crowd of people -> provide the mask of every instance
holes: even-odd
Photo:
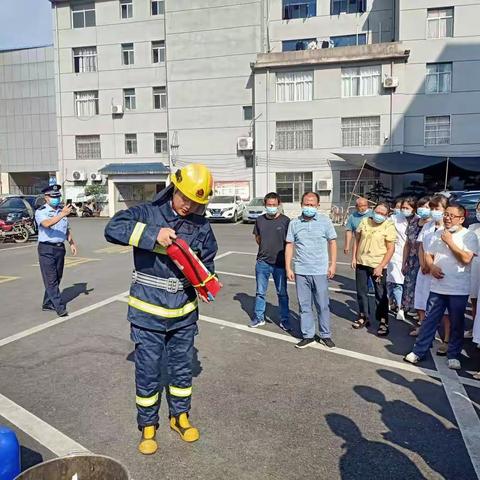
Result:
[[[480,346],[480,311],[477,315],[477,302],[480,286],[480,262],[477,256],[480,250],[480,223],[472,223],[467,229],[464,225],[467,214],[463,206],[449,200],[441,194],[418,199],[411,197],[397,199],[393,205],[382,201],[374,205],[365,198],[357,198],[354,212],[346,219],[344,253],[351,258],[351,265],[354,271],[358,306],[357,316],[351,327],[357,330],[368,327],[374,319],[377,336],[386,337],[390,334],[389,317],[410,323],[413,348],[403,359],[415,365],[425,358],[437,334],[441,342],[436,351],[437,355],[446,356],[448,368],[457,370],[461,368],[460,360],[465,339],[471,339]],[[306,192],[301,199],[302,214],[292,220],[279,212],[281,200],[277,193],[269,193],[265,198],[266,213],[258,218],[253,231],[259,247],[256,268],[257,289],[254,315],[249,326],[255,328],[265,324],[265,299],[269,277],[273,275],[281,312],[280,327],[288,332],[291,328],[287,287],[287,280],[295,282],[300,314],[300,327],[302,338],[295,347],[304,348],[316,340],[330,348],[336,347],[331,337],[328,282],[336,273],[337,249],[335,228],[328,217],[319,213],[319,196],[314,192]],[[466,315],[469,301],[474,321],[473,330],[465,331]],[[373,312],[368,297],[373,290],[375,298]],[[477,221],[480,222],[480,203],[477,207]],[[480,371],[473,376],[480,379]]]

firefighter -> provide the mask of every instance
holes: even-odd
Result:
[[[180,270],[166,254],[166,249],[177,237],[185,240],[209,270],[214,273],[214,258],[217,252],[217,243],[210,225],[203,214],[212,192],[212,177],[210,171],[202,164],[190,164],[176,171],[171,177],[171,184],[157,195],[153,202],[139,205],[117,213],[106,226],[105,235],[108,242],[133,246],[134,270],[129,299],[128,319],[131,323],[131,338],[135,345],[135,367],[137,422],[142,435],[138,448],[141,453],[147,455],[155,453],[158,447],[156,437],[159,419],[159,410],[163,384],[168,385],[166,395],[169,407],[170,426],[185,442],[193,442],[199,439],[199,430],[191,425],[189,418],[192,390],[192,369],[194,337],[197,333],[198,303],[196,291],[185,279]],[[167,367],[168,382],[162,382],[161,373],[162,365]]]

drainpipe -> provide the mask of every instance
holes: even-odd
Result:
[[[265,133],[266,141],[266,190],[268,194],[270,187],[270,181],[269,177],[270,171],[269,159],[270,155],[269,127],[269,89],[270,75],[270,71],[267,67],[266,74],[265,97],[265,108],[266,116],[265,120],[266,124],[266,135]]]
[[[63,120],[63,116],[61,82],[61,74],[60,57],[59,53],[60,49],[59,42],[58,15],[58,8],[56,3],[54,3],[55,15],[55,31],[57,54],[57,62],[58,78],[57,82],[59,105],[59,112],[60,120],[59,124],[60,128],[60,156],[61,180],[62,191],[63,191],[65,195],[65,172],[64,149]]]
[[[164,25],[165,59],[165,75],[166,79],[165,84],[165,88],[167,100],[167,113],[166,111],[167,119],[167,138],[168,160],[168,164],[170,172],[172,172],[172,151],[171,144],[173,143],[173,139],[170,138],[170,121],[169,117],[170,109],[169,105],[170,103],[168,83],[168,56],[167,33],[167,1],[165,1],[164,6]]]

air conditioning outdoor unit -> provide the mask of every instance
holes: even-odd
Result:
[[[332,189],[332,183],[330,179],[325,179],[327,180],[318,180],[316,183],[316,191],[331,191]]]
[[[123,114],[124,112],[124,106],[120,104],[121,105],[112,105],[112,114]]]
[[[238,150],[243,151],[249,151],[253,150],[253,138],[251,137],[239,137],[237,140],[237,146]]]
[[[85,181],[87,180],[87,176],[86,172],[78,170],[74,170],[72,173],[72,177],[74,181]]]
[[[389,77],[385,77],[383,81],[383,87],[387,89],[390,89],[398,87],[399,83],[399,81],[398,77],[393,77],[387,76]]]
[[[93,182],[99,182],[103,181],[103,176],[98,172],[91,172],[90,175],[90,180]]]

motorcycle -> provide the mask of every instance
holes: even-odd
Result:
[[[30,236],[35,234],[35,227],[33,219],[29,218],[23,218],[17,221],[11,222],[7,222],[3,220],[0,220],[0,242],[4,242],[8,239],[12,239],[16,243],[25,243],[29,240]]]

